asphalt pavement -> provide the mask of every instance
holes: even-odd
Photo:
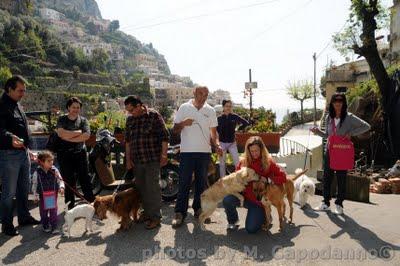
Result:
[[[269,263],[273,265],[357,265],[400,265],[400,232],[399,228],[400,214],[398,210],[400,203],[400,195],[383,195],[371,194],[371,204],[345,201],[345,216],[339,216],[329,213],[318,213],[309,208],[302,210],[295,204],[294,224],[285,226],[283,232],[278,232],[277,213],[273,207],[273,225],[270,232],[261,231],[256,234],[248,234],[244,228],[247,209],[239,208],[240,226],[236,232],[226,232],[226,217],[223,209],[219,207],[212,216],[212,223],[206,226],[206,232],[201,230],[192,216],[193,210],[189,210],[185,225],[175,230],[171,226],[173,215],[173,204],[163,204],[163,214],[162,227],[149,231],[145,229],[143,224],[134,224],[128,232],[115,233],[119,225],[115,217],[94,224],[94,232],[84,232],[84,220],[78,220],[71,231],[73,236],[68,238],[43,232],[40,226],[20,228],[20,236],[12,238],[0,235],[0,263],[4,265],[118,265],[138,264],[163,265],[249,265]],[[60,198],[60,220],[62,224],[64,204]],[[317,205],[322,199],[317,196],[310,201],[312,206]],[[38,208],[32,205],[32,215],[39,218]]]

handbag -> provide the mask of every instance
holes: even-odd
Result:
[[[44,191],[42,192],[43,200],[43,204],[44,210],[50,210],[55,209],[57,205],[56,204],[57,200],[56,195],[56,191]]]
[[[43,209],[45,210],[49,210],[56,209],[57,207],[57,199],[56,180],[54,180],[54,186],[53,190],[49,190],[45,191],[43,189],[42,180],[41,182],[41,178],[39,175],[39,181],[42,191]]]
[[[345,137],[336,135],[336,126],[334,120],[332,118],[333,135],[329,136],[328,139],[329,146],[328,144],[329,160],[330,168],[333,170],[346,170],[353,169],[354,165],[354,156],[355,154],[354,149],[354,145],[350,140]]]

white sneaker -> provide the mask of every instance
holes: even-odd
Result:
[[[51,229],[49,228],[43,228],[43,231],[47,233],[50,233],[51,231]]]
[[[343,214],[343,207],[339,205],[336,205],[336,208],[333,212],[334,214],[341,215]]]
[[[319,206],[314,208],[315,211],[326,211],[330,210],[330,208],[326,203],[322,202]]]
[[[52,230],[52,234],[60,234],[60,230],[57,228],[56,228]]]

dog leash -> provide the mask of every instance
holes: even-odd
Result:
[[[308,138],[306,150],[304,165],[303,169],[304,169],[306,168],[307,160],[309,149],[310,140],[311,136],[311,132],[309,129]]]
[[[56,177],[61,180],[62,180],[67,187],[77,196],[86,203],[88,204],[92,204],[87,200],[86,200],[82,194],[81,194],[70,185],[63,179],[59,177]]]
[[[113,195],[117,194],[117,193],[119,189],[122,184],[122,183],[121,181],[113,192]],[[132,169],[129,170],[125,172],[123,180],[125,184],[125,182],[126,181],[129,171],[132,171]]]

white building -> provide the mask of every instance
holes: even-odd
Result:
[[[71,43],[71,44],[73,47],[82,49],[84,54],[89,57],[90,57],[93,55],[93,51],[97,49],[102,49],[110,53],[112,52],[112,48],[111,44],[106,43],[102,42],[94,43],[81,43],[73,42],[75,43]]]
[[[225,100],[231,100],[230,92],[228,91],[219,89],[219,90],[214,91],[209,94],[208,103],[211,105],[218,105],[222,104],[222,101]]]
[[[42,19],[49,20],[54,20],[58,21],[66,17],[61,13],[53,9],[46,8],[42,8],[40,9],[39,10],[39,14]]]

